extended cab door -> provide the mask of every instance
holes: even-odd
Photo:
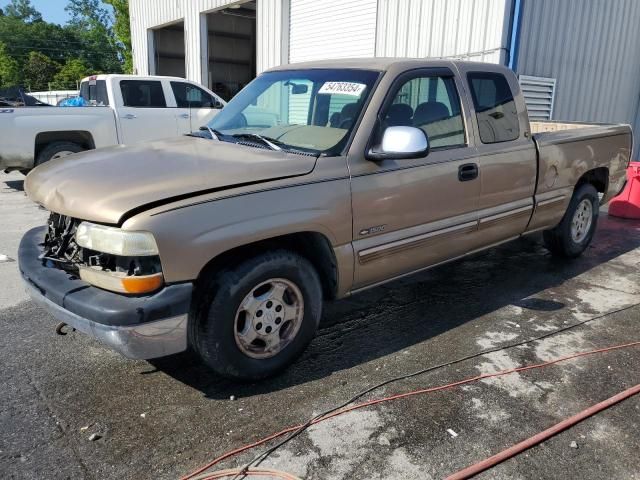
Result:
[[[526,230],[534,207],[534,194],[537,172],[537,159],[535,146],[531,138],[525,104],[515,75],[503,67],[490,65],[458,64],[462,76],[465,80],[472,100],[474,127],[476,131],[481,190],[479,204],[479,237],[484,247],[517,237]]]
[[[178,130],[180,134],[184,134],[192,132],[209,123],[211,119],[215,116],[224,105],[222,100],[218,98],[214,95],[197,86],[187,82],[170,81],[171,90],[175,98],[177,108],[176,112],[178,124]]]
[[[354,250],[355,258],[354,289],[360,288],[429,266],[466,253],[477,245],[478,204],[480,192],[479,168],[468,126],[469,120],[469,108],[460,92],[464,92],[460,80],[449,67],[412,70],[401,74],[387,87],[383,78],[379,90],[389,91],[379,109],[375,125],[360,126],[359,133],[373,128],[373,134],[367,148],[379,144],[384,128],[391,126],[414,126],[425,131],[429,139],[430,151],[423,158],[373,161],[365,159],[365,151],[349,155],[349,165],[352,177],[352,195]],[[384,77],[393,79],[394,72],[387,72]]]
[[[140,79],[123,79],[118,82],[120,87],[116,89],[116,95],[120,95],[119,103],[120,107],[116,111],[120,128],[120,142],[126,144],[130,144],[148,140],[153,140],[174,137],[178,135],[177,125],[174,109],[167,108],[166,93],[160,80]]]

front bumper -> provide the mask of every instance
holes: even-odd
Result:
[[[36,303],[51,313],[53,317],[94,338],[127,357],[135,359],[147,359],[160,357],[184,351],[187,347],[187,322],[193,285],[189,283],[170,285],[151,295],[139,296],[128,296],[99,289],[60,269],[45,265],[38,257],[42,252],[41,243],[47,228],[39,227],[29,231],[24,235],[19,248],[19,265],[28,293]]]

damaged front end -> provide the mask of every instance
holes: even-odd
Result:
[[[107,290],[127,294],[141,294],[153,292],[163,286],[164,282],[160,261],[153,237],[149,232],[129,232],[118,228],[94,224],[52,212],[47,223],[47,232],[44,239],[44,249],[40,257],[45,266],[58,268],[77,276],[88,283]]]

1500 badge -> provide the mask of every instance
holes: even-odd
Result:
[[[360,230],[359,234],[362,236],[378,233],[379,233],[385,230],[385,225],[378,225],[380,226],[375,226]]]

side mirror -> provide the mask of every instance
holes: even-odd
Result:
[[[222,109],[224,106],[224,104],[218,100],[215,100],[213,106],[214,109]]]
[[[426,134],[422,129],[408,126],[392,126],[385,129],[380,145],[371,149],[367,154],[367,159],[374,160],[397,159],[407,159],[420,158],[426,156],[429,151],[429,142]]]

